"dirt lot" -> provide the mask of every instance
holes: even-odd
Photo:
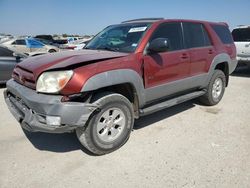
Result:
[[[108,155],[98,157],[87,154],[82,148],[74,134],[63,134],[59,135],[40,133],[25,133],[9,112],[3,100],[3,86],[0,90],[0,188],[21,187],[127,187],[212,187],[225,188],[234,187],[245,188],[250,187],[250,70],[240,68],[230,79],[230,84],[221,103],[213,107],[206,107],[199,104],[195,101],[185,103],[143,118],[136,122],[135,128],[128,142],[119,150]]]

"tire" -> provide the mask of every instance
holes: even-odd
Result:
[[[127,98],[119,94],[106,92],[94,96],[94,103],[98,103],[100,106],[100,110],[93,114],[89,119],[85,126],[80,128],[76,128],[76,134],[79,140],[84,147],[92,153],[96,155],[103,155],[111,152],[119,148],[124,144],[125,144],[129,137],[134,123],[134,117],[132,104],[130,102]]]
[[[226,85],[226,77],[224,73],[220,70],[215,70],[212,76],[206,89],[207,90],[206,94],[200,97],[200,102],[201,102],[206,105],[211,106],[218,104],[222,98],[223,97]]]
[[[51,53],[55,53],[57,51],[53,49],[51,49],[47,52]]]

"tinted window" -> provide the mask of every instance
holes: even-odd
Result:
[[[10,50],[2,47],[0,47],[0,57],[13,57],[13,51]]]
[[[231,34],[230,31],[227,26],[221,25],[212,25],[212,27],[219,37],[222,42],[222,43],[226,44],[230,44],[233,43],[233,39]]]
[[[158,38],[166,38],[169,40],[169,44],[170,48],[169,51],[179,50],[183,49],[183,42],[182,33],[181,24],[179,23],[163,23],[165,24],[161,24],[153,34],[150,40],[150,42],[155,39]]]
[[[11,44],[20,45],[26,45],[26,44],[25,40],[19,40],[19,39],[15,41]]]
[[[232,33],[234,41],[239,42],[250,41],[250,28],[241,28],[239,29],[234,29]]]
[[[196,23],[183,23],[184,35],[185,43],[188,49],[189,48],[193,48],[197,47],[210,46],[211,44],[207,31],[205,29],[202,24]]]

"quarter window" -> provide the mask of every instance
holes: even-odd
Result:
[[[158,38],[167,38],[169,42],[169,51],[171,51],[180,50],[184,48],[183,46],[183,42],[182,33],[181,24],[179,23],[162,23],[158,28],[153,34],[150,40],[150,42],[155,39]]]
[[[183,23],[184,34],[185,44],[187,48],[194,48],[199,47],[210,46],[211,44],[211,42],[207,32],[202,24],[198,23]]]
[[[234,42],[231,34],[230,31],[227,26],[221,25],[212,25],[213,30],[216,32],[222,42],[222,43],[227,44],[232,44]]]

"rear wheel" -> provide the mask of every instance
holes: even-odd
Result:
[[[133,127],[134,119],[132,105],[129,100],[125,97],[119,94],[113,93],[105,93],[95,97],[95,102],[100,104],[100,110],[91,117],[84,128],[78,128],[76,131],[77,136],[82,145],[91,152],[97,155],[101,155],[109,153],[117,149],[123,145],[128,139],[131,131]]]
[[[224,73],[220,70],[215,70],[214,74],[213,74],[207,87],[207,93],[201,97],[200,96],[200,100],[203,104],[211,106],[216,104],[219,103],[222,98],[224,94],[226,83],[226,77]]]
[[[51,49],[47,52],[51,53],[55,53],[57,51],[55,49]]]

